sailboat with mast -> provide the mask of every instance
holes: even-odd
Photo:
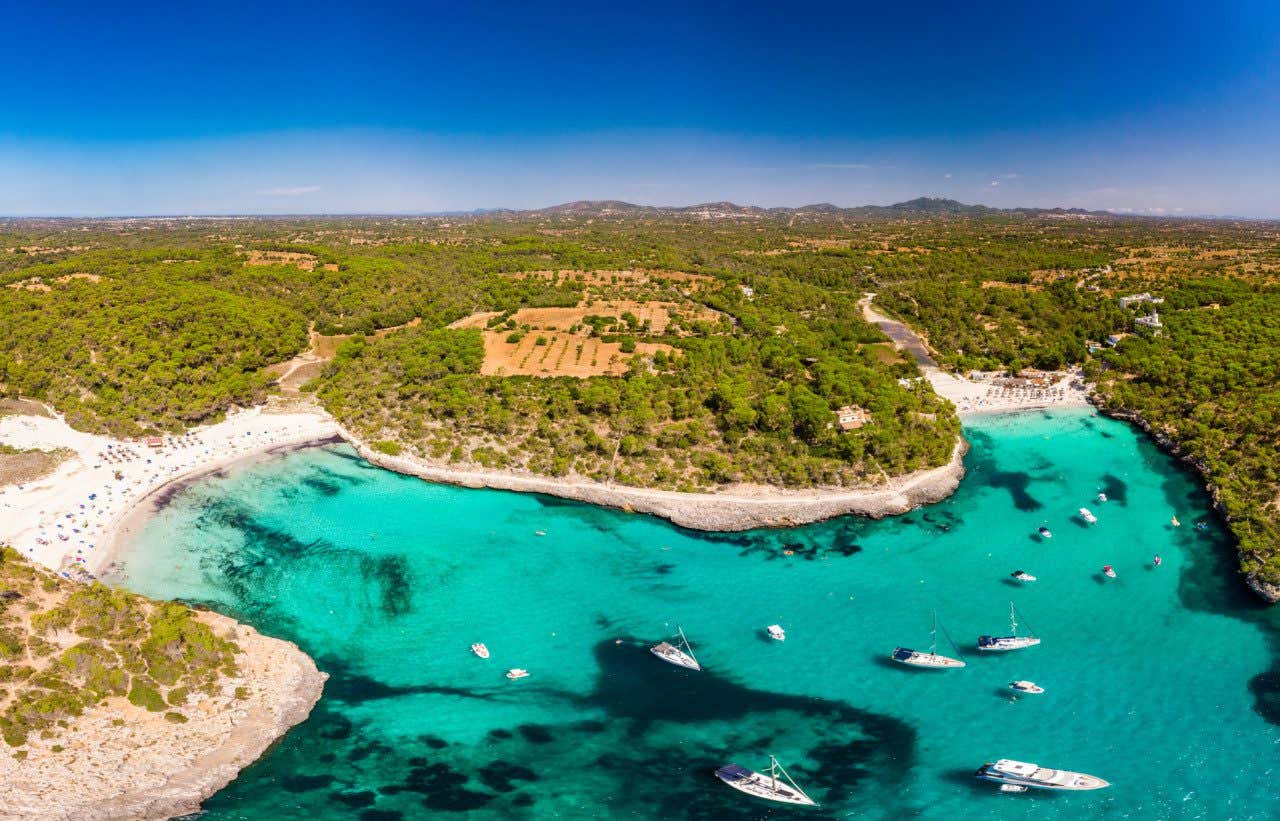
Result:
[[[936,637],[938,628],[936,610],[933,614],[933,627],[931,633],[931,645],[928,653],[923,653],[903,647],[897,647],[890,656],[891,660],[903,664],[930,669],[952,669],[965,667],[966,663],[958,659],[940,655],[936,653]]]
[[[1041,641],[1028,626],[1029,634],[1025,636],[1017,636],[1017,630],[1018,624],[1016,610],[1011,600],[1010,605],[1010,618],[1011,624],[1009,636],[996,636],[984,635],[979,637],[977,643],[977,650],[992,652],[1002,652],[1026,648],[1040,644]]]
[[[697,671],[701,671],[701,666],[694,655],[687,639],[678,625],[679,642],[675,645],[664,641],[650,648],[650,652],[659,658],[674,665]]]
[[[759,798],[788,804],[804,806],[818,806],[816,802],[803,792],[780,764],[775,757],[771,755],[769,773],[765,774],[754,772],[736,764],[730,764],[717,769],[715,776],[734,789]]]

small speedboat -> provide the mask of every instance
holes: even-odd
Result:
[[[1104,491],[1097,494],[1097,502],[1101,503],[1107,502],[1108,498]]]
[[[1195,529],[1198,531],[1204,531],[1208,530],[1209,525],[1205,522],[1199,522],[1195,524]]]
[[[1073,791],[1094,790],[1109,787],[1109,782],[1094,776],[1065,770],[1057,770],[1041,767],[1036,764],[1004,759],[991,763],[986,763],[975,773],[975,777],[1001,784],[1002,788],[1007,785],[1022,787],[1062,791]]]
[[[1102,573],[1109,578],[1115,578],[1118,576],[1111,565],[1105,565],[1102,569]]]
[[[735,764],[726,765],[715,771],[715,776],[734,789],[759,798],[788,804],[806,806],[817,806],[817,803],[799,788],[773,756],[770,756],[771,762],[768,774],[755,772]]]
[[[521,679],[530,675],[527,670],[519,668],[513,668],[506,673],[506,678],[513,680]]]
[[[1015,784],[1004,783],[999,786],[999,791],[1007,793],[1024,793],[1028,791],[1028,787]]]
[[[1025,680],[1015,680],[1008,685],[1010,689],[1020,692],[1032,694],[1040,694],[1044,692],[1044,688],[1037,685],[1033,682]]]
[[[1026,582],[1033,582],[1037,580],[1037,577],[1022,570],[1016,570],[1010,574],[1012,578],[1019,581]]]
[[[1173,527],[1180,527],[1180,523],[1176,515],[1171,518],[1171,523]]]
[[[1043,538],[1048,539],[1052,538],[1052,534],[1050,530],[1046,526],[1042,526],[1038,528],[1039,535]]]
[[[784,641],[786,637],[784,629],[780,625],[774,624],[768,626],[767,629],[769,635],[773,640]]]
[[[1081,518],[1086,522],[1092,524],[1098,521],[1097,517],[1087,508],[1082,507],[1078,511]]]
[[[482,643],[473,643],[470,648],[475,655],[483,659],[487,659],[490,657],[490,653],[486,645]]]

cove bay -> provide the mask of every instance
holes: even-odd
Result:
[[[796,529],[714,534],[682,530],[657,519],[532,495],[434,485],[372,467],[346,446],[307,449],[196,481],[149,521],[124,556],[123,584],[140,593],[209,607],[300,646],[331,677],[311,718],[205,805],[207,819],[476,817],[761,817],[801,811],[742,803],[711,774],[730,761],[761,771],[774,754],[820,805],[810,816],[1064,818],[1105,813],[1127,818],[1269,818],[1277,727],[1277,619],[1232,576],[1230,544],[1198,484],[1138,431],[1086,409],[969,417],[967,473],[954,497],[903,516],[876,521],[848,517]],[[1098,793],[1005,795],[971,776],[982,763],[1005,757],[1097,774],[1113,785]],[[967,660],[964,670],[928,672],[892,665],[888,655],[899,644],[926,651],[936,611],[939,651]],[[973,649],[978,634],[1006,632],[1011,601],[1042,645],[990,658]],[[679,629],[685,631],[704,669],[693,673],[664,664],[647,650]],[[1046,693],[1014,695],[1006,685],[1014,679],[1035,680]],[[786,642],[769,640],[763,628],[776,622],[786,628]],[[493,656],[483,661],[468,650],[472,642],[486,642]],[[1099,521],[1087,526],[1075,512],[1087,504]],[[510,682],[502,674],[517,666],[530,677]],[[1009,577],[1020,568],[1038,577],[1029,584]]]

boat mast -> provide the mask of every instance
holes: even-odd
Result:
[[[775,793],[777,790],[777,772],[778,764],[776,758],[771,754],[771,767],[770,767],[772,783],[772,789]]]
[[[684,646],[684,650],[696,663],[697,660],[693,653],[690,645],[687,639],[683,633],[682,629],[678,624],[678,631]]]
[[[1016,613],[1013,602],[1011,600],[1010,605],[1011,631],[1011,635],[1016,636],[1017,625],[1016,618]]]
[[[937,627],[936,610],[934,610],[932,614],[933,618],[933,626],[931,634],[930,656],[936,656],[936,637]]]
[[[781,770],[785,779],[794,790],[811,804],[817,806],[816,802],[801,789],[795,781],[783,767],[777,762],[776,757],[771,755],[771,771],[775,770]],[[776,771],[774,777],[774,789],[776,792]]]

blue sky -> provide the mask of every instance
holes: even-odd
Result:
[[[724,200],[766,205],[887,203],[926,194],[994,205],[1060,205],[1154,213],[1209,213],[1280,217],[1280,3],[980,3],[674,3],[458,3],[84,4],[9,2],[0,61],[0,214],[349,213],[544,206],[565,200],[615,198],[654,205]]]

